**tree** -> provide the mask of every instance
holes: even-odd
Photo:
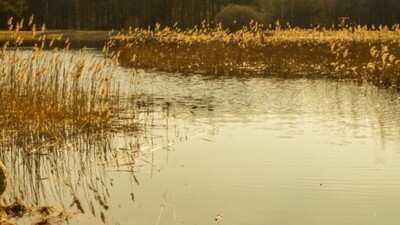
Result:
[[[253,8],[249,6],[239,5],[228,5],[221,10],[221,12],[216,15],[215,22],[217,23],[221,23],[222,27],[224,28],[228,28],[232,31],[235,31],[249,25],[251,21],[262,23],[264,22],[263,14],[257,11]]]
[[[80,11],[81,7],[81,0],[70,0],[73,6],[75,13],[74,12],[75,20],[75,25],[77,29],[80,29],[81,27],[80,23],[81,9]]]
[[[12,5],[11,5],[9,1],[5,0],[0,0],[0,13],[8,13],[14,11],[15,11],[15,10]]]
[[[0,25],[3,29],[7,26],[5,22],[11,16],[18,20],[22,18],[26,19],[35,13],[35,23],[40,24],[45,23],[51,29],[77,28],[82,29],[118,29],[128,26],[143,27],[154,26],[157,22],[164,26],[173,26],[177,21],[179,27],[186,28],[201,25],[203,21],[211,25],[218,14],[229,5],[242,5],[262,13],[263,21],[267,23],[273,23],[278,19],[284,27],[287,22],[293,26],[308,27],[312,24],[315,25],[330,26],[339,22],[337,18],[345,16],[350,18],[350,22],[356,24],[377,25],[381,24],[390,26],[400,22],[400,0],[394,0],[0,0]]]

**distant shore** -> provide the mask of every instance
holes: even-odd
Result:
[[[0,47],[6,42],[11,42],[11,44],[18,39],[23,39],[22,46],[31,46],[32,43],[39,41],[39,38],[45,35],[47,40],[57,40],[63,42],[67,40],[71,41],[72,47],[80,48],[85,46],[88,47],[100,47],[104,45],[110,38],[110,31],[94,30],[57,30],[37,31],[34,36],[31,31],[24,31],[26,30],[15,32],[17,31],[0,30]]]
[[[16,36],[20,36],[26,40],[35,40],[42,35],[46,35],[48,39],[56,39],[62,35],[62,39],[66,40],[68,38],[71,40],[98,40],[100,41],[109,39],[109,35],[110,31],[88,30],[59,30],[37,31],[34,37],[31,31],[17,31],[19,32],[4,30],[0,30],[0,40],[14,40]]]

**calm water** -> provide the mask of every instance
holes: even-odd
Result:
[[[135,79],[141,83],[136,89],[145,103],[151,101],[150,110],[144,110],[143,123],[146,128],[142,134],[118,134],[100,138],[89,143],[83,138],[70,145],[86,151],[66,151],[54,153],[60,160],[34,172],[36,178],[30,178],[17,166],[14,174],[25,177],[21,180],[13,177],[15,188],[6,192],[2,198],[9,199],[22,198],[33,204],[50,204],[79,213],[69,220],[69,224],[141,224],[225,224],[229,225],[252,224],[266,225],[355,224],[370,225],[374,224],[395,225],[400,223],[400,112],[400,95],[366,85],[362,86],[352,83],[317,80],[289,80],[260,78],[238,79],[230,78],[214,79],[193,75],[187,76],[154,72],[138,71]],[[115,82],[120,84],[125,82],[130,71],[120,68]],[[222,219],[215,221],[217,214],[222,214]],[[49,156],[42,160],[55,159]]]

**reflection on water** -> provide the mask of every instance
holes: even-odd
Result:
[[[399,135],[400,116],[397,112],[400,108],[400,99],[398,93],[393,93],[370,86],[360,86],[350,83],[333,82],[317,80],[293,80],[256,78],[246,79],[205,79],[200,76],[193,76],[187,77],[164,74],[141,73],[143,81],[139,91],[153,96],[161,102],[169,102],[178,115],[182,117],[186,116],[188,119],[214,123],[231,121],[236,122],[263,122],[268,121],[275,122],[274,127],[264,127],[268,129],[277,129],[286,124],[292,124],[291,129],[297,127],[299,131],[313,125],[319,126],[319,124],[330,128],[339,135],[360,136],[366,135],[384,139],[397,139]]]
[[[292,80],[257,78],[240,79],[236,78],[213,79],[194,75],[187,76],[139,71],[134,79],[141,84],[127,89],[134,88],[136,106],[140,108],[140,132],[126,132],[87,134],[69,140],[63,148],[45,147],[42,151],[27,153],[14,146],[2,147],[1,159],[10,171],[10,187],[2,197],[4,203],[21,199],[29,204],[38,205],[48,204],[58,206],[79,214],[69,220],[69,224],[97,224],[102,221],[109,224],[259,224],[397,224],[400,219],[399,211],[400,163],[400,95],[366,85],[318,80]],[[120,67],[118,77],[114,77],[114,85],[124,91],[124,83],[132,76],[129,70]]]
[[[205,79],[199,76],[173,76],[166,74],[142,72],[142,91],[163,102],[169,102],[171,114],[194,126],[214,127],[203,136],[175,145],[175,151],[167,163],[160,155],[157,164],[162,170],[156,178],[145,180],[143,189],[137,190],[138,196],[144,196],[142,203],[158,208],[162,192],[169,193],[171,205],[165,204],[169,211],[160,218],[165,225],[171,223],[175,214],[177,223],[200,224],[210,224],[215,215],[222,214],[221,224],[397,224],[400,218],[396,212],[399,207],[400,196],[396,190],[400,187],[399,114],[400,100],[398,94],[368,86],[359,86],[355,84],[315,80],[289,80],[256,78],[248,79]],[[127,217],[142,224],[152,224],[155,219],[146,220],[146,216],[156,216],[157,212],[148,207],[140,210],[147,212],[145,216]],[[158,200],[148,196],[149,188],[152,194],[159,193]],[[147,179],[142,173],[140,179]],[[153,199],[153,203],[145,202]]]

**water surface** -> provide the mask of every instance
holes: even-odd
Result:
[[[123,84],[131,78],[141,84],[133,87],[143,103],[142,120],[143,132],[136,134],[131,133],[105,134],[97,139],[82,137],[70,141],[70,149],[53,153],[58,157],[38,156],[43,164],[36,165],[35,176],[31,177],[19,167],[15,166],[13,182],[18,192],[9,189],[3,196],[7,200],[21,198],[33,204],[50,204],[79,213],[69,220],[69,224],[98,224],[103,222],[110,224],[266,224],[286,225],[333,224],[376,224],[395,225],[400,221],[400,140],[400,95],[368,85],[322,80],[290,80],[271,78],[223,78],[215,79],[203,76],[171,74],[139,70],[133,78],[130,69],[119,68],[113,84]],[[4,152],[3,157],[7,163],[13,163],[13,157]],[[26,165],[29,160],[22,158],[14,165]],[[215,222],[215,217],[220,214],[223,218]],[[50,164],[43,163],[50,159]]]

